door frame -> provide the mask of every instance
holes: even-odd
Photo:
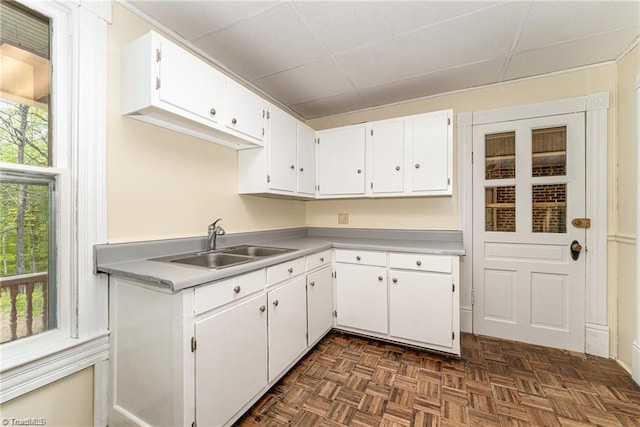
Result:
[[[607,315],[607,119],[609,104],[609,92],[600,92],[584,96],[548,102],[481,111],[457,113],[458,187],[458,228],[463,232],[466,257],[461,257],[460,272],[460,292],[461,331],[473,332],[473,151],[473,126],[477,125],[580,112],[585,112],[586,198],[586,216],[591,219],[591,227],[586,230],[585,254],[586,260],[585,301],[585,353],[609,358],[609,329]]]

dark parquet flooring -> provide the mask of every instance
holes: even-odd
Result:
[[[640,389],[615,361],[587,355],[493,338],[462,334],[463,358],[457,359],[333,331],[329,334],[276,385],[238,422],[237,426],[464,426],[640,426]]]

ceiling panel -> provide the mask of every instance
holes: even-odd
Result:
[[[542,49],[532,50],[514,55],[511,58],[504,77],[505,80],[537,75],[606,61],[611,59],[610,52],[620,52],[625,49],[638,34],[633,30],[623,30],[587,38]]]
[[[347,76],[359,89],[405,79],[420,75],[506,55],[510,50],[518,28],[518,23],[523,19],[526,9],[521,2],[487,10],[471,15],[455,19],[455,26],[449,22],[440,24],[421,30],[336,56],[337,61]]]
[[[291,109],[307,119],[314,118],[325,117],[331,115],[349,112],[362,108],[364,102],[357,92],[348,92],[350,93],[341,94],[325,98],[289,106]]]
[[[250,80],[298,66],[303,64],[328,58],[327,53],[308,28],[301,21],[298,14],[289,3],[284,3],[261,14],[239,22],[229,27],[210,33],[203,37],[193,40],[195,45],[232,70],[246,79]]]
[[[252,81],[258,87],[273,97],[286,105],[296,104],[315,99],[323,98],[354,90],[353,86],[343,75],[338,67],[332,59],[328,59],[308,64]]]
[[[185,38],[190,39],[208,32],[231,24],[238,21],[257,14],[279,4],[278,2],[248,1],[237,2],[231,1],[217,2],[195,1],[161,1],[137,0],[129,2],[136,8],[161,23],[171,22],[171,29]]]
[[[640,22],[640,2],[633,1],[629,2],[595,2],[533,2],[529,13],[516,47],[517,52],[529,49],[542,47],[565,42],[625,28],[635,27],[637,32]],[[608,59],[616,58],[616,54],[610,53]]]
[[[342,52],[390,38],[416,29],[423,28],[446,19],[462,15],[498,4],[494,2],[412,2],[382,1],[370,2],[364,1],[316,2],[295,2],[295,6],[311,29],[331,54]]]

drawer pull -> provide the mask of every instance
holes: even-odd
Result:
[[[325,258],[324,257],[320,257],[320,261],[323,262],[324,262]]]
[[[275,302],[274,300],[272,304],[275,306],[278,306],[279,302],[278,300],[275,300]]]
[[[237,124],[237,120],[236,118],[232,118],[231,122],[234,126],[235,125]]]
[[[212,115],[216,115],[217,112],[216,112],[215,108],[211,108],[210,110],[210,114]]]
[[[416,265],[419,266],[421,266],[422,263],[419,259],[417,262],[416,260]]]
[[[397,278],[393,278],[392,281],[393,283],[397,283],[398,281],[398,279]]]
[[[315,286],[315,282],[313,280],[311,283],[310,281],[310,286],[314,287]]]
[[[259,307],[260,312],[264,312],[266,309],[267,308],[263,305]]]
[[[238,294],[240,292],[241,288],[239,285],[235,286],[233,289],[234,293]]]
[[[359,261],[361,260],[361,257],[360,256],[356,256],[356,260]]]
[[[293,268],[289,268],[288,271],[291,275],[293,272]]]
[[[381,281],[383,280],[383,276],[378,276],[378,280]]]

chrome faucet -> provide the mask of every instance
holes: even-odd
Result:
[[[221,217],[208,226],[207,250],[211,251],[216,249],[216,244],[217,236],[226,234],[225,230],[220,226],[217,225],[218,222],[221,221]]]

